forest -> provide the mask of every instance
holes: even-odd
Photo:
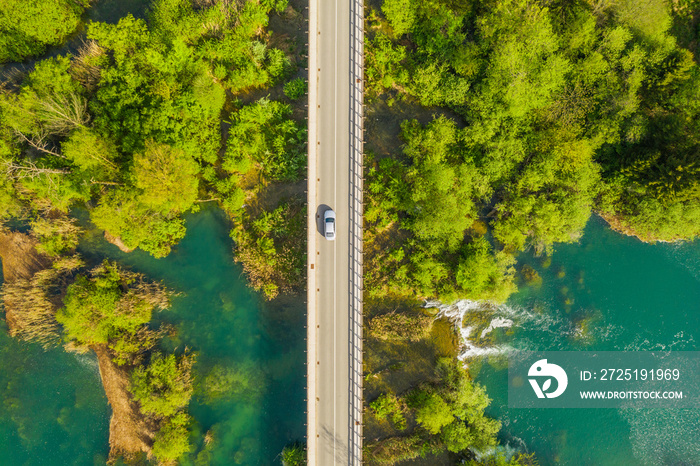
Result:
[[[74,206],[87,206],[91,221],[124,250],[142,249],[157,257],[165,257],[185,234],[182,213],[196,211],[203,202],[218,201],[236,222],[235,236],[257,251],[246,265],[252,272],[280,248],[287,231],[283,228],[264,241],[263,234],[252,227],[258,216],[272,212],[244,211],[264,184],[299,181],[305,165],[305,127],[292,117],[291,104],[305,93],[305,84],[297,78],[287,83],[282,101],[271,101],[264,96],[245,105],[235,96],[283,82],[299,68],[293,43],[269,46],[270,37],[261,32],[267,24],[269,11],[284,11],[286,1],[246,2],[239,4],[201,2],[198,8],[186,0],[158,0],[151,7],[147,22],[128,15],[115,25],[96,22],[87,24],[86,39],[76,54],[40,60],[28,75],[15,74],[4,82],[0,94],[0,218],[20,217],[43,221],[46,238],[61,233],[56,219],[65,217]],[[298,266],[293,279],[280,279],[278,288],[299,288]],[[0,40],[20,42],[13,29],[6,31]],[[34,49],[28,46],[22,56],[32,56]],[[44,6],[54,12],[58,6]],[[272,298],[277,291],[267,290]]]
[[[412,102],[432,111],[435,117],[425,125],[408,119],[401,126],[401,152],[368,157],[366,222],[371,264],[367,279],[369,295],[379,297],[389,293],[442,299],[445,303],[458,298],[505,300],[515,289],[513,263],[518,253],[527,249],[547,255],[557,243],[576,241],[593,212],[603,217],[615,229],[648,242],[690,240],[700,234],[700,155],[699,134],[700,70],[697,61],[697,4],[677,1],[672,9],[663,1],[482,1],[478,2],[385,0],[379,8],[370,8],[366,49],[368,99]]]
[[[498,423],[484,415],[491,400],[473,378],[482,363],[467,360],[468,371],[451,361],[456,351],[449,348],[449,323],[424,306],[427,301],[449,303],[462,299],[504,303],[519,284],[542,280],[534,270],[518,266],[519,253],[550,256],[558,244],[578,241],[591,215],[601,216],[614,230],[649,243],[694,240],[700,233],[700,70],[698,56],[700,3],[695,0],[666,1],[603,0],[381,0],[366,7],[365,99],[370,127],[366,146],[365,193],[365,460],[370,464],[394,464],[421,457],[452,464],[538,464],[533,455],[505,456],[497,441]],[[493,452],[477,460],[476,453]]]
[[[140,461],[142,452],[160,464],[172,464],[195,448],[191,443],[194,422],[187,408],[194,389],[196,354],[184,349],[167,352],[158,342],[175,331],[166,324],[152,326],[153,313],[167,309],[176,293],[114,262],[82,258],[76,249],[88,229],[103,231],[106,239],[126,252],[140,249],[157,258],[166,257],[186,234],[184,214],[198,211],[206,203],[217,203],[229,216],[236,260],[241,262],[252,286],[270,300],[280,294],[304,290],[306,210],[298,186],[306,167],[306,128],[299,114],[307,84],[299,74],[303,50],[295,37],[273,35],[267,28],[271,14],[298,23],[303,17],[284,0],[224,1],[154,0],[143,19],[128,15],[113,23],[83,20],[88,1],[54,0],[47,2],[4,2],[0,7],[0,65],[7,63],[0,85],[0,217],[2,236],[24,243],[31,266],[15,279],[5,277],[2,298],[11,335],[47,348],[59,345],[76,352],[95,351],[115,418],[118,412],[108,385],[123,384],[126,407],[112,426],[110,460]],[[71,39],[70,52],[36,58]],[[124,422],[122,440],[114,439],[115,422]],[[12,67],[23,60],[29,66]]]

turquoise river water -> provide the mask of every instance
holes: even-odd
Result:
[[[647,244],[611,231],[600,218],[593,217],[579,243],[557,246],[549,264],[544,258],[529,256],[521,257],[521,264],[530,264],[543,278],[541,286],[521,284],[521,291],[496,313],[501,317],[513,321],[513,327],[495,329],[492,345],[506,352],[508,347],[518,350],[555,350],[696,351],[700,340],[700,242],[680,244]],[[484,384],[493,400],[488,413],[503,420],[502,440],[510,446],[535,452],[542,465],[562,464],[579,466],[700,465],[700,421],[697,411],[629,410],[613,409],[509,409],[507,401],[507,372],[501,358],[489,358],[491,363],[483,365],[476,380]]]
[[[197,353],[195,394],[189,408],[196,422],[191,440],[197,449],[182,464],[243,465],[281,464],[278,457],[284,445],[305,437],[305,308],[302,298],[283,298],[273,306],[264,303],[259,295],[248,288],[240,266],[234,263],[227,221],[219,209],[206,209],[187,217],[187,235],[166,259],[154,259],[140,250],[126,255],[94,233],[81,244],[82,254],[93,261],[108,257],[155,280],[162,280],[166,285],[183,294],[174,299],[172,309],[155,315],[154,321],[172,324],[177,334],[161,343],[166,350],[187,348]],[[109,407],[100,382],[95,357],[70,354],[60,348],[44,352],[35,345],[19,343],[8,337],[3,327],[0,336],[0,465],[82,465],[105,464],[108,453]],[[207,432],[213,441],[207,444],[204,440]]]

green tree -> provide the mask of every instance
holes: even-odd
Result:
[[[161,144],[147,142],[145,151],[135,154],[133,163],[132,174],[134,187],[142,191],[139,200],[146,209],[161,212],[167,215],[183,213],[191,208],[197,198],[199,182],[197,176],[200,169],[199,165],[193,158],[183,151]]]
[[[5,0],[0,5],[0,63],[11,61],[21,61],[28,57],[42,54],[48,46],[59,45],[79,27],[81,14],[88,5],[88,0],[47,0],[39,2],[28,2],[20,0]]]
[[[193,392],[193,383],[191,373],[191,368],[194,362],[193,356],[184,355],[179,358],[172,354],[163,356],[159,353],[154,353],[148,365],[137,367],[132,374],[130,390],[135,400],[139,402],[141,412],[159,418],[174,416],[179,410],[187,406]]]
[[[192,446],[189,441],[190,434],[188,428],[191,423],[191,417],[185,413],[180,412],[167,419],[156,434],[153,445],[152,454],[160,463],[165,464],[173,463],[179,458],[192,450]]]
[[[416,19],[418,4],[411,0],[385,0],[382,5],[382,11],[391,25],[396,35],[399,36],[411,31]]]
[[[269,181],[294,181],[299,179],[306,162],[305,144],[306,140],[306,133],[291,117],[291,107],[276,101],[262,99],[254,104],[242,107],[234,117],[227,142],[227,149],[222,165],[225,170],[236,175],[245,175],[255,168]]]
[[[107,344],[110,340],[119,338],[123,334],[134,334],[150,321],[153,310],[167,308],[169,304],[169,293],[161,286],[144,282],[142,276],[121,269],[116,264],[106,261],[94,269],[87,275],[78,275],[74,283],[68,286],[63,302],[64,306],[56,313],[56,320],[64,327],[64,336],[68,340],[84,346]]]
[[[76,249],[82,229],[78,226],[76,220],[66,217],[59,217],[57,218],[37,218],[31,222],[32,234],[39,239],[39,243],[37,250],[51,256],[55,257],[63,255]]]
[[[417,398],[413,403],[416,408],[416,419],[430,434],[436,434],[440,432],[443,427],[451,424],[454,420],[454,416],[451,411],[450,407],[440,395],[436,393],[424,392],[420,392],[414,396]]]

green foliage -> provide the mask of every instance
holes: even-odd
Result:
[[[535,459],[534,454],[528,454],[516,453],[508,459],[508,456],[502,452],[497,452],[485,458],[482,457],[479,461],[471,460],[464,464],[470,466],[536,466],[540,463]]]
[[[157,432],[154,440],[152,452],[154,457],[161,463],[166,464],[171,463],[192,450],[192,446],[189,442],[189,432],[188,428],[191,423],[191,417],[184,413],[177,413],[166,421]]]
[[[306,253],[306,207],[301,201],[283,202],[284,203],[272,211],[260,211],[256,217],[246,212],[231,233],[236,243],[236,260],[241,262],[251,284],[255,289],[263,292],[268,299],[273,299],[281,292],[301,291],[305,282]]]
[[[402,65],[402,61],[407,57],[406,47],[399,44],[394,44],[387,35],[380,32],[373,38],[367,41],[365,47],[366,60],[365,69],[365,73],[367,77],[367,92],[370,94],[376,94],[396,86],[405,85],[408,81],[408,73]]]
[[[138,247],[150,253],[155,257],[163,257],[169,254],[172,245],[176,243],[185,236],[185,229],[183,220],[178,217],[169,217],[161,213],[149,211],[140,201],[139,193],[129,190],[115,190],[106,195],[91,213],[91,219],[97,226],[119,237],[126,246],[131,249]]]
[[[447,450],[457,453],[468,448],[482,449],[496,445],[496,435],[500,429],[500,423],[485,416],[484,411],[491,401],[482,387],[472,383],[467,373],[458,360],[443,358],[438,362],[437,371],[440,378],[439,384],[425,387],[412,392],[409,397],[409,405],[416,410],[416,421],[431,435],[437,435]]]
[[[381,421],[390,419],[393,423],[397,430],[402,430],[406,428],[406,420],[403,413],[405,409],[400,400],[393,394],[382,394],[375,400],[370,403],[370,408],[377,419]]]
[[[484,411],[491,401],[482,387],[473,383],[461,362],[453,357],[439,359],[436,366],[436,377],[433,382],[423,384],[398,398],[390,394],[384,394],[370,404],[370,408],[378,419],[383,419],[389,416],[400,416],[415,420],[417,427],[410,429],[407,437],[389,437],[379,441],[371,442],[366,448],[366,454],[370,464],[391,464],[396,461],[410,459],[430,453],[440,454],[446,450],[453,453],[468,453],[469,449],[483,451],[496,445],[496,437],[501,423],[485,416]],[[396,428],[401,431],[407,427],[405,423],[396,423]]]
[[[307,90],[307,85],[306,81],[302,78],[298,78],[293,80],[286,83],[285,84],[283,89],[285,96],[292,100],[296,100],[302,97],[306,94]]]
[[[369,249],[380,251],[371,256],[366,278],[369,295],[380,296],[389,291],[407,296],[415,295],[448,301],[459,298],[505,300],[515,289],[512,280],[512,257],[500,251],[493,255],[487,239],[476,237],[471,244],[464,242],[467,232],[478,216],[475,201],[485,196],[490,190],[473,159],[466,156],[461,148],[463,141],[455,122],[445,117],[439,117],[423,128],[417,121],[404,122],[402,136],[406,142],[403,149],[408,165],[387,159],[381,160],[376,168],[370,169],[367,183],[370,196],[365,217],[369,222],[376,222],[376,228],[399,228],[402,233],[397,236],[398,243]]]
[[[416,421],[431,434],[436,434],[440,432],[442,428],[453,422],[455,418],[451,411],[450,407],[440,395],[436,393],[431,393],[421,392],[415,396],[411,403],[416,407]]]
[[[75,220],[64,217],[50,219],[38,218],[31,222],[32,233],[39,239],[39,243],[37,250],[51,256],[56,257],[75,250],[79,241],[79,236],[82,231],[77,225]]]
[[[56,320],[64,327],[64,335],[67,340],[83,346],[106,344],[112,340],[119,339],[122,335],[135,333],[150,321],[153,310],[167,308],[169,304],[168,294],[161,286],[145,283],[140,275],[134,274],[119,268],[116,264],[105,261],[103,264],[93,269],[89,275],[78,275],[73,284],[69,285],[63,300],[64,307],[57,311]]]
[[[0,5],[0,64],[9,61],[21,61],[25,58],[42,54],[47,47],[61,44],[72,33],[77,29],[80,23],[80,17],[88,3],[86,0],[44,0],[37,2],[29,2],[21,0],[4,0]]]
[[[95,113],[95,125],[102,133],[110,133],[120,144],[120,149],[126,152],[142,151],[148,140],[175,146],[191,157],[211,161],[215,160],[219,145],[218,118],[224,103],[224,91],[208,74],[208,66],[206,62],[197,58],[193,50],[180,38],[172,37],[164,44],[159,43],[143,21],[127,16],[114,25],[102,23],[91,23],[87,36],[96,42],[105,53],[99,57],[100,82],[90,109]]]
[[[71,133],[68,139],[61,143],[62,153],[75,166],[84,173],[86,177],[94,177],[100,180],[114,179],[115,172],[117,168],[115,161],[118,155],[115,145],[109,140],[101,136],[89,128],[85,127],[79,127]]]
[[[493,254],[491,246],[485,238],[479,236],[471,243],[462,248],[462,257],[459,261],[455,275],[456,284],[470,296],[476,299],[504,302],[510,294],[516,291],[513,281],[514,268],[512,267],[515,262],[513,257],[500,251]]]
[[[193,158],[182,151],[174,149],[168,146],[147,143],[145,152],[134,155],[132,174],[134,187],[141,190],[140,201],[146,209],[153,211],[159,211],[166,214],[181,213],[192,208],[198,193],[198,180],[199,166]]]
[[[691,239],[700,234],[700,200],[699,177],[700,68],[688,50],[682,49],[669,33],[672,16],[681,17],[679,5],[672,12],[666,2],[598,2],[592,7],[552,4],[548,8],[528,0],[473,4],[446,1],[384,0],[380,15],[374,10],[366,50],[368,92],[373,96],[388,91],[382,98],[414,100],[424,106],[448,106],[451,117],[439,116],[425,126],[409,120],[402,124],[403,154],[368,163],[365,218],[373,231],[365,233],[368,266],[365,279],[368,296],[417,296],[448,301],[460,298],[504,300],[515,290],[512,264],[517,253],[531,248],[537,253],[550,253],[556,243],[577,241],[592,212],[597,210],[614,228],[649,241]],[[478,220],[488,227],[471,228]]]
[[[290,73],[290,59],[280,50],[269,46],[270,35],[264,33],[270,11],[286,8],[286,1],[244,2],[235,8],[212,4],[194,6],[189,0],[155,0],[146,20],[125,16],[116,24],[92,22],[87,26],[87,41],[76,55],[41,60],[20,84],[0,89],[0,218],[35,211],[69,211],[74,204],[93,200],[89,208],[92,221],[127,249],[140,248],[162,258],[186,234],[182,214],[195,208],[200,189],[219,191],[222,204],[233,213],[244,204],[245,195],[238,175],[254,168],[271,180],[298,180],[305,164],[305,131],[290,120],[291,108],[279,103],[262,103],[243,110],[229,145],[239,144],[249,134],[254,134],[244,155],[220,158],[221,118],[227,92],[270,85]],[[0,8],[0,44],[9,41],[20,48],[35,39],[53,44],[75,28],[86,2],[52,0],[41,6],[19,6],[12,2]],[[289,87],[290,97],[300,96],[304,82],[292,81]],[[0,62],[17,51],[8,46],[0,52]],[[22,53],[39,53],[34,44]],[[220,169],[222,165],[237,172],[234,176]]]
[[[208,402],[212,402],[226,400],[231,398],[251,400],[257,399],[263,393],[265,385],[265,377],[261,370],[253,364],[243,364],[232,367],[226,367],[219,365],[215,365],[205,376],[198,390],[202,397]]]
[[[295,181],[301,178],[306,162],[306,154],[305,149],[306,133],[291,117],[291,107],[276,101],[262,99],[254,104],[242,107],[234,116],[227,143],[227,149],[222,166],[229,173],[240,176],[248,175],[252,170],[258,171],[267,181]]]
[[[406,180],[412,188],[405,210],[411,212],[407,225],[419,239],[430,240],[454,250],[462,239],[466,228],[473,223],[476,215],[473,198],[478,196],[481,188],[474,165],[463,161],[458,152],[458,133],[453,121],[440,117],[422,129],[416,121],[407,122],[403,127],[403,136],[406,141],[403,153],[413,161],[406,175]]]
[[[403,461],[411,460],[431,452],[431,443],[417,434],[399,437],[390,437],[378,442],[374,442],[364,446],[364,451],[363,458],[367,460],[368,464],[391,466]]]
[[[307,458],[306,449],[304,445],[299,443],[296,443],[291,445],[285,446],[281,454],[281,460],[283,466],[303,466],[307,464]]]
[[[185,355],[178,358],[172,354],[163,356],[159,353],[154,353],[148,365],[137,367],[132,374],[130,389],[134,399],[140,403],[141,412],[158,418],[171,417],[181,409],[187,406],[192,395],[193,391],[191,368],[194,362],[194,357]]]
[[[180,214],[194,207],[198,192],[199,181],[197,177],[200,165],[184,152],[165,145],[148,142],[144,152],[135,155],[132,169],[130,174],[133,185],[117,189],[104,196],[99,205],[91,213],[91,219],[98,227],[121,239],[126,246],[132,249],[140,247],[157,257],[162,257],[168,254],[172,245],[176,243],[184,236],[185,230]]]
[[[381,314],[370,319],[368,325],[369,335],[380,340],[417,341],[426,337],[430,331],[433,318],[423,314],[418,314],[410,315],[406,313],[402,313],[390,312],[392,313]]]
[[[417,3],[410,0],[386,0],[382,6],[382,11],[391,25],[396,36],[402,35],[410,31],[413,27],[416,20],[416,16],[418,7]]]

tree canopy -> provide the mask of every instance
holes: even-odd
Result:
[[[140,248],[162,258],[185,234],[183,214],[197,209],[200,196],[207,200],[219,200],[233,216],[239,215],[244,202],[238,176],[242,166],[254,167],[271,180],[298,180],[306,157],[302,149],[306,132],[290,119],[291,109],[283,103],[264,100],[246,107],[231,98],[226,109],[226,92],[237,93],[283,81],[293,68],[289,54],[271,45],[266,29],[270,12],[285,10],[287,1],[214,2],[196,6],[189,0],[158,0],[153,3],[145,20],[126,15],[115,24],[88,22],[85,43],[76,54],[40,60],[33,71],[0,88],[0,193],[2,219],[18,215],[40,216],[51,210],[67,212],[75,205],[88,205],[92,222],[129,249]],[[77,22],[84,4],[56,0],[46,4],[53,11],[76,11]],[[0,41],[4,40],[4,24],[23,7],[15,6],[13,11],[0,8]],[[234,121],[226,151],[222,117],[230,114]],[[69,26],[66,21],[43,22],[41,28]]]
[[[89,0],[46,0],[29,2],[21,0],[4,0],[0,5],[0,64],[10,61],[21,61],[28,57],[40,55],[47,47],[60,44],[79,27],[81,14],[89,4]]]
[[[403,122],[401,153],[383,155],[369,163],[367,219],[378,234],[368,233],[366,240],[383,244],[372,255],[368,291],[375,296],[395,292],[449,300],[457,297],[503,299],[515,289],[508,277],[514,254],[527,249],[548,253],[556,243],[577,241],[591,213],[598,212],[616,229],[647,241],[692,239],[700,234],[700,191],[698,185],[700,98],[700,69],[690,47],[691,38],[673,36],[685,20],[677,8],[664,2],[557,2],[547,5],[529,0],[455,2],[449,1],[385,0],[379,9],[372,9],[366,56],[369,98],[408,101],[430,108],[435,116],[430,123]],[[384,234],[394,237],[393,242],[382,239]]]

